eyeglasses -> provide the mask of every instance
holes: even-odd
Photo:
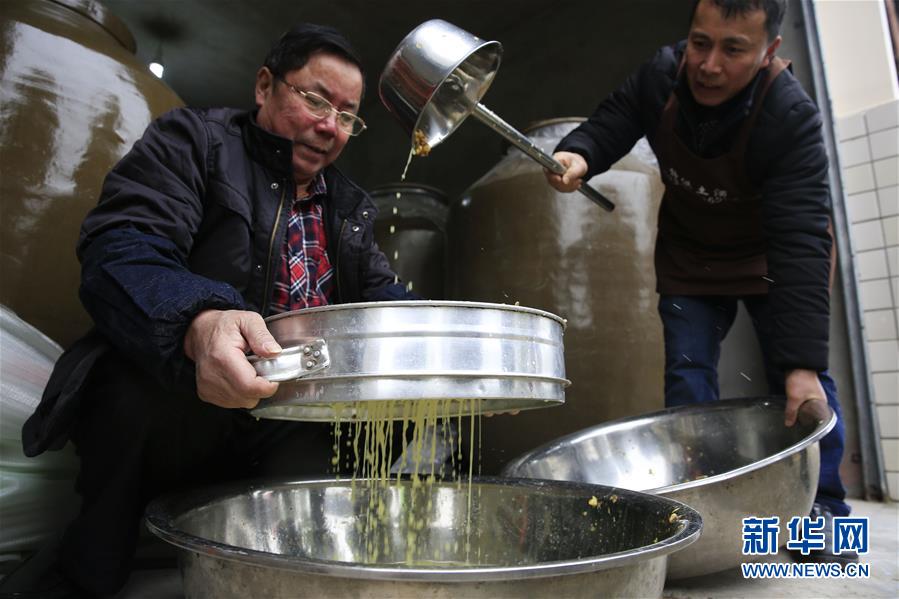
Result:
[[[315,93],[301,90],[288,82],[281,77],[276,77],[283,83],[293,92],[297,94],[302,100],[303,105],[311,115],[319,119],[327,118],[333,112],[336,116],[336,122],[339,129],[352,136],[359,135],[367,128],[363,120],[355,114],[345,111],[339,111],[326,99]]]

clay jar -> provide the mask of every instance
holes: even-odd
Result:
[[[135,56],[135,41],[125,25],[100,4],[89,0],[32,0],[30,2],[0,2],[0,203],[0,303],[7,305],[26,321],[65,347],[91,325],[77,298],[80,269],[74,253],[80,225],[86,212],[96,204],[106,172],[128,151],[154,117],[184,103]]]

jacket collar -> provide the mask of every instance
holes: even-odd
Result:
[[[767,74],[767,67],[760,70],[749,84],[735,96],[719,106],[711,108],[705,107],[697,103],[693,97],[686,79],[686,75],[682,70],[679,74],[675,87],[675,91],[682,109],[689,120],[693,122],[714,118],[724,123],[733,123],[749,115],[752,109],[758,86],[765,78]]]
[[[246,149],[251,158],[265,167],[281,176],[292,177],[292,142],[288,139],[268,131],[259,126],[256,121],[258,109],[246,114],[246,121],[243,127],[243,138]]]
[[[344,219],[350,216],[367,195],[365,191],[348,178],[333,164],[324,169],[323,174],[329,191],[328,199],[339,218]]]
[[[292,142],[288,139],[268,131],[259,126],[256,121],[257,110],[246,114],[246,120],[242,128],[245,147],[251,158],[276,174],[292,180]],[[347,218],[366,196],[366,192],[346,177],[337,167],[330,165],[322,171],[328,191],[326,205],[330,203],[341,219]]]
[[[705,107],[697,103],[690,92],[682,62],[687,42],[683,41],[676,45],[679,68],[673,91],[678,99],[681,114],[691,134],[695,137],[699,123],[707,121],[716,121],[715,132],[711,139],[707,140],[706,145],[715,143],[729,133],[743,121],[751,113],[760,83],[767,79],[768,67],[761,69],[745,88],[735,96],[719,106],[711,108]]]

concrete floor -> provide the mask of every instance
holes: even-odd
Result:
[[[870,565],[870,579],[746,580],[738,568],[713,575],[669,583],[664,589],[665,599],[736,598],[817,597],[862,598],[899,598],[899,503],[877,503],[852,500],[853,516],[869,518],[869,543],[871,551],[859,561]],[[128,586],[114,599],[179,599],[183,597],[179,572],[173,568],[136,570]],[[772,562],[793,562],[784,550],[771,558]]]

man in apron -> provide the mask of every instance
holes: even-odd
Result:
[[[687,40],[660,50],[600,105],[589,119],[560,142],[554,157],[568,169],[562,176],[546,172],[549,183],[559,191],[574,191],[582,181],[608,169],[645,134],[658,159],[666,190],[660,207],[655,262],[666,353],[665,394],[667,407],[719,400],[717,367],[721,344],[735,318],[738,301],[743,301],[759,338],[771,393],[786,395],[785,424],[794,425],[799,407],[806,401],[826,401],[839,417],[837,425],[821,442],[821,474],[812,516],[824,516],[828,548],[809,557],[824,561],[857,560],[857,554],[832,554],[832,517],[850,514],[839,473],[844,441],[844,428],[833,379],[828,375],[829,290],[833,260],[829,215],[828,167],[818,109],[789,70],[789,62],[774,56],[781,42],[779,31],[785,10],[784,0],[696,0]]]

